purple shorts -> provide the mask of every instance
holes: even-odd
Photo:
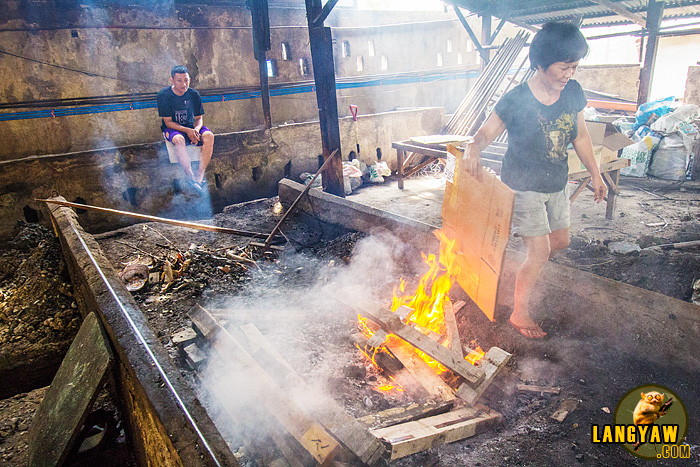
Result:
[[[192,144],[189,138],[186,134],[170,128],[166,128],[163,132],[163,135],[166,140],[172,143],[172,138],[178,135],[183,136],[187,145]],[[205,132],[210,131],[206,126],[202,126],[199,132],[200,136]],[[203,146],[203,140],[200,140],[197,144],[197,146]]]

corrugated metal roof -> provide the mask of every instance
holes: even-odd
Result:
[[[616,13],[608,7],[589,0],[562,0],[558,1],[530,0],[446,0],[446,3],[455,4],[474,13],[483,14],[490,14],[496,17],[535,26],[554,20],[571,20],[583,18],[583,27],[632,24],[631,20]],[[674,19],[700,17],[700,0],[665,0],[663,19]],[[647,0],[610,0],[615,4],[642,17],[646,17]]]

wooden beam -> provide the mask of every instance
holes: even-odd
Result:
[[[338,0],[328,0],[317,17],[313,21],[314,26],[322,26],[325,20],[331,12],[335,5],[337,4]]]
[[[225,361],[230,361],[243,368],[245,373],[250,376],[240,383],[245,385],[250,394],[255,394],[256,398],[268,411],[301,445],[320,465],[329,465],[341,448],[337,441],[315,420],[304,413],[282,390],[277,384],[246,350],[243,346],[231,333],[221,326],[217,326],[217,331],[212,343],[212,347],[221,357]],[[215,318],[210,318],[215,322]]]
[[[333,151],[337,150],[342,154],[341,148],[338,115],[331,29],[314,24],[313,19],[318,17],[322,13],[321,0],[306,0],[306,6],[312,63],[317,100],[319,111],[319,120],[321,131],[321,139],[323,156],[324,160],[329,159]],[[322,180],[324,191],[340,197],[345,197],[341,158],[336,158],[324,171]]]
[[[406,406],[395,407],[379,412],[368,415],[357,419],[357,421],[372,429],[384,428],[406,422],[441,414],[450,411],[454,405],[452,401],[438,403],[437,401],[429,401],[422,403],[413,402]]]
[[[410,326],[403,323],[400,318],[393,313],[378,306],[366,307],[356,304],[351,304],[338,297],[334,297],[346,306],[356,311],[361,315],[370,319],[386,330],[396,335],[427,354],[447,368],[465,379],[471,384],[476,384],[484,378],[484,372],[481,368],[475,367],[453,352]]]
[[[490,37],[488,41],[487,45],[492,45],[494,41],[507,21],[505,20],[507,19],[501,19],[495,30]]]
[[[489,53],[482,46],[479,40],[474,32],[463,15],[460,9],[457,5],[453,5],[454,10],[459,20],[462,24],[476,48],[482,58],[487,63],[489,59]]]
[[[252,20],[252,27],[254,47],[254,54],[256,59],[259,63],[259,75],[263,113],[266,127],[269,131],[271,125],[270,98],[266,51],[270,50],[270,33],[268,3],[267,0],[252,0],[250,5]]]
[[[655,63],[658,46],[659,36],[659,30],[663,16],[664,2],[650,0],[648,4],[647,9],[647,18],[645,26],[648,32],[643,66],[640,72],[640,80],[637,104],[640,105],[648,101],[651,85],[653,78],[653,71]]]
[[[498,374],[505,366],[512,356],[511,354],[497,347],[492,347],[485,355],[479,363],[480,368],[485,372],[485,378],[475,386],[464,383],[460,386],[456,392],[460,398],[469,404],[474,405]]]
[[[371,431],[375,435],[391,445],[391,460],[397,459],[429,449],[438,445],[455,442],[481,433],[500,423],[502,418],[501,414],[481,405],[474,408],[467,407],[443,414]]]
[[[460,337],[454,309],[452,302],[446,300],[443,304],[444,321],[446,329],[446,333],[449,340],[450,349],[454,352],[461,356],[463,356]]]
[[[274,381],[291,391],[298,394],[314,394],[314,405],[301,408],[307,416],[319,422],[326,430],[346,447],[365,464],[372,465],[384,454],[385,450],[381,442],[369,433],[366,428],[349,415],[331,399],[315,391],[303,380],[273,347],[254,325],[250,324],[241,327],[241,333],[244,337],[243,343],[254,359],[264,364],[263,368]]]
[[[492,17],[489,13],[481,14],[482,21],[481,34],[481,43],[487,46],[490,45],[491,32],[492,24]],[[487,51],[487,58],[483,61],[481,65],[481,69],[484,70],[490,60],[491,56],[489,51]]]
[[[434,397],[439,401],[451,401],[455,399],[454,390],[431,368],[417,355],[414,347],[399,339],[393,339],[386,343],[387,348],[388,348],[429,394]]]
[[[630,11],[623,6],[619,4],[609,0],[590,0],[593,2],[605,7],[609,9],[620,16],[630,20],[635,23],[643,27],[646,27],[646,22],[645,18],[638,14]]]

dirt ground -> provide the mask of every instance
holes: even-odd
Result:
[[[133,293],[159,338],[179,365],[185,367],[171,341],[172,334],[191,325],[186,313],[197,303],[224,314],[230,325],[253,322],[305,378],[324,388],[355,418],[410,401],[407,392],[380,393],[374,388],[385,381],[353,346],[349,336],[357,331],[356,318],[326,296],[341,286],[372,300],[386,301],[401,275],[412,279],[421,270],[419,252],[386,239],[372,239],[306,217],[289,222],[282,230],[293,248],[273,259],[266,260],[242,238],[155,224],[140,224],[97,236],[99,243],[117,271],[136,259],[151,266],[152,271],[162,272],[165,258],[182,274],[169,285],[159,281]],[[483,402],[504,415],[504,425],[495,431],[396,461],[394,465],[640,465],[646,462],[630,456],[618,446],[595,446],[590,443],[590,423],[600,423],[601,410],[636,384],[630,368],[653,376],[655,372],[632,361],[603,360],[597,365],[578,362],[573,347],[548,356],[545,344],[522,342],[503,323],[491,324],[480,311],[468,306],[457,316],[465,340],[475,339],[486,349],[494,344],[516,354],[508,368],[485,395]],[[700,248],[668,249],[646,247],[684,241],[700,240],[700,184],[624,178],[615,218],[606,221],[603,206],[595,206],[586,192],[572,206],[572,246],[554,260],[559,263],[687,301],[692,299],[694,282],[700,278]],[[409,179],[401,199],[394,181],[362,189],[348,198],[438,225],[442,183],[440,179]],[[24,465],[26,428],[44,390],[37,390],[0,400],[0,459],[12,465]],[[25,263],[25,287],[61,275],[60,256],[56,267],[42,277],[40,262],[22,263],[13,247],[3,254],[2,311],[28,306],[34,317],[69,319],[56,314],[54,301],[34,301],[10,284]],[[275,198],[231,206],[210,221],[216,225],[268,233],[282,214]],[[579,408],[560,424],[548,418],[565,398],[579,399]],[[562,387],[558,395],[516,392],[515,385],[521,382]],[[23,345],[39,344],[45,336],[35,331],[35,338],[31,333],[3,342],[4,353],[21,340]],[[693,376],[680,373],[667,375],[694,395],[700,386]],[[569,332],[564,321],[544,320],[543,325],[552,334]],[[613,253],[617,241],[636,245],[642,249],[625,254]],[[689,433],[695,464],[700,464],[697,433]],[[613,380],[600,378],[600,372],[615,373]],[[237,255],[256,261],[258,265],[234,259]],[[53,341],[64,342],[77,327]],[[242,455],[242,464],[254,465],[254,460]],[[513,240],[511,247],[519,250],[523,246]],[[37,242],[28,251],[42,251]],[[698,420],[691,420],[691,427],[698,428]],[[72,297],[65,295],[69,311]],[[16,333],[17,323],[7,327]],[[457,290],[453,299],[463,298]]]

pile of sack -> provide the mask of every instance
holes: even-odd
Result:
[[[694,147],[700,137],[700,133],[697,126],[691,122],[700,116],[700,108],[696,105],[686,105],[676,106],[672,96],[664,99],[645,103],[638,110],[634,118],[622,118],[613,122],[620,132],[631,138],[635,143],[624,148],[620,157],[630,159],[630,166],[620,170],[622,175],[641,177],[648,175],[664,179],[675,180],[689,179],[692,170]]]
[[[347,196],[354,190],[363,184],[363,179],[372,183],[382,183],[386,180],[383,178],[392,174],[386,162],[382,161],[378,161],[369,166],[356,158],[350,161],[343,161],[343,169],[344,191]],[[314,175],[308,172],[304,172],[299,175],[305,186],[309,184]],[[319,188],[322,186],[322,174],[314,182],[313,188]]]

